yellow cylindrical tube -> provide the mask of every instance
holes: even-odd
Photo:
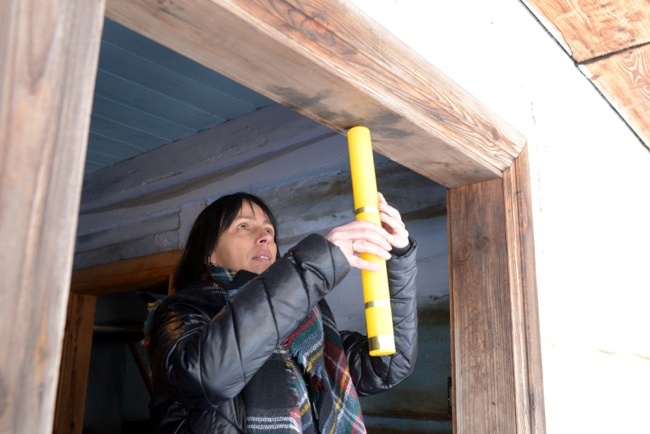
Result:
[[[383,356],[395,353],[395,345],[386,265],[386,261],[373,254],[362,253],[361,258],[379,264],[381,269],[377,271],[361,270],[367,329],[371,356]],[[351,128],[348,132],[348,142],[350,161],[355,213],[357,220],[365,220],[380,225],[379,204],[371,139],[368,128],[361,126]]]

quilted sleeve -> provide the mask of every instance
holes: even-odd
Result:
[[[353,380],[359,396],[375,394],[390,389],[410,376],[415,366],[418,350],[417,340],[418,336],[417,325],[416,280],[416,243],[412,238],[409,248],[402,254],[398,256],[394,255],[387,263],[396,351],[392,356],[374,357],[369,354],[368,338],[360,333],[345,331],[341,333]]]

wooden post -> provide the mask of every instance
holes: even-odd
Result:
[[[0,433],[51,433],[68,297],[85,154],[104,11],[104,0],[54,0],[42,3],[9,0],[0,3],[0,189],[0,273],[2,277],[0,315]]]
[[[97,296],[137,290],[147,290],[155,286],[166,285],[171,289],[171,272],[182,251],[172,251],[141,258],[136,258],[75,271],[72,276],[71,291],[66,324],[60,372],[59,390],[57,397],[53,434],[81,434],[83,430],[83,421],[86,399],[96,302]],[[147,384],[149,391],[151,386]]]
[[[58,389],[53,434],[82,434],[83,424],[92,342],[97,296],[72,293],[70,295],[61,362],[60,376]]]
[[[454,428],[457,433],[545,433],[540,344],[538,324],[534,259],[527,153],[525,148],[517,162],[504,173],[504,178],[451,189],[448,195],[448,220],[449,224],[451,321],[454,397]]]
[[[513,352],[515,396],[517,414],[518,432],[529,432],[539,434],[546,432],[540,331],[539,322],[532,211],[528,149],[527,145],[510,168],[504,172],[504,190],[506,233],[508,248],[508,271],[510,294],[511,315],[510,319],[513,329],[512,354]]]

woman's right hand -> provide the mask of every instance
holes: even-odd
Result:
[[[370,253],[386,260],[390,259],[392,246],[389,242],[391,235],[382,227],[370,222],[361,220],[356,220],[330,230],[332,231],[326,236],[327,240],[338,246],[346,257],[351,267],[357,268],[363,270],[376,271],[380,269],[379,265],[363,259],[358,255],[361,253]]]

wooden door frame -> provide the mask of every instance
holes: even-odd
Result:
[[[535,267],[528,154],[526,146],[512,166],[504,174],[503,178],[450,189],[448,193],[448,216],[450,283],[450,308],[452,348],[453,407],[454,431],[461,433],[487,432],[524,433],[545,433],[545,423],[541,355]]]
[[[545,427],[539,329],[538,324],[534,250],[527,147],[500,179],[480,182],[448,190],[448,212],[451,327],[454,431],[461,433],[489,432],[526,433],[545,433]],[[182,251],[172,251],[74,271],[72,276],[71,295],[62,365],[55,433],[80,433],[83,419],[95,302],[98,296],[169,284],[172,271]]]
[[[544,432],[544,411],[528,162],[524,138],[482,104],[345,1],[326,0],[285,1],[207,0],[184,3],[143,0],[108,0],[106,12],[109,17],[341,133],[359,123],[371,128],[377,151],[449,188],[449,234],[454,393],[454,424],[456,432]],[[72,50],[70,56],[52,56],[65,67],[75,68],[79,59],[85,57],[79,81],[86,91],[78,94],[61,85],[56,94],[67,104],[77,105],[76,116],[88,116],[93,99],[87,85],[93,84],[101,26],[96,18],[104,3],[59,0],[55,2],[75,26],[49,21],[51,32],[83,30],[83,37],[56,39]],[[53,417],[54,387],[60,346],[52,345],[51,358],[37,361],[31,370],[48,373],[48,384],[23,390],[8,390],[15,403],[9,410],[13,415],[43,413],[37,428],[25,432],[47,432]],[[35,199],[40,216],[65,215],[68,219],[60,242],[42,242],[37,256],[26,249],[26,264],[39,265],[38,258],[60,255],[69,266],[72,261],[72,248],[60,253],[60,245],[74,246],[75,204],[62,207],[43,195]],[[89,121],[62,117],[54,120],[41,118],[35,127],[41,131],[63,130],[76,123],[76,138],[55,148],[53,156],[73,155],[71,173],[77,174],[72,187],[79,187]],[[46,268],[47,277],[56,276],[53,296],[42,298],[37,291],[26,292],[43,301],[50,310],[64,313],[68,298],[61,286],[70,275]],[[11,0],[20,22],[27,22],[32,34],[49,38],[42,21],[33,19],[38,12]],[[36,342],[41,329],[21,321],[14,329]],[[63,338],[63,320],[60,314],[47,332],[54,343]],[[70,184],[49,183],[51,198],[70,190]],[[38,105],[36,115],[57,112],[58,106]],[[91,13],[80,13],[65,5],[90,5]],[[17,150],[29,141],[7,141],[7,149]],[[8,74],[9,87],[25,78]],[[60,169],[54,157],[42,167]],[[64,196],[75,200],[78,214],[78,190]],[[11,126],[22,132],[25,126],[19,119]],[[11,42],[4,42],[5,53],[14,53]],[[43,230],[46,237],[59,229],[47,226]],[[38,180],[41,173],[34,169],[29,175]],[[28,214],[20,227],[30,227]],[[82,300],[72,296],[71,300],[83,306]],[[5,29],[16,30],[9,20]],[[59,397],[73,396],[62,390]],[[33,54],[20,52],[32,61]],[[8,268],[12,276],[21,274]]]
[[[73,257],[93,94],[104,14],[104,0],[54,0],[42,3],[7,0],[0,3],[0,235],[3,244],[0,250],[1,295],[0,319],[0,433],[49,433],[52,428]]]

